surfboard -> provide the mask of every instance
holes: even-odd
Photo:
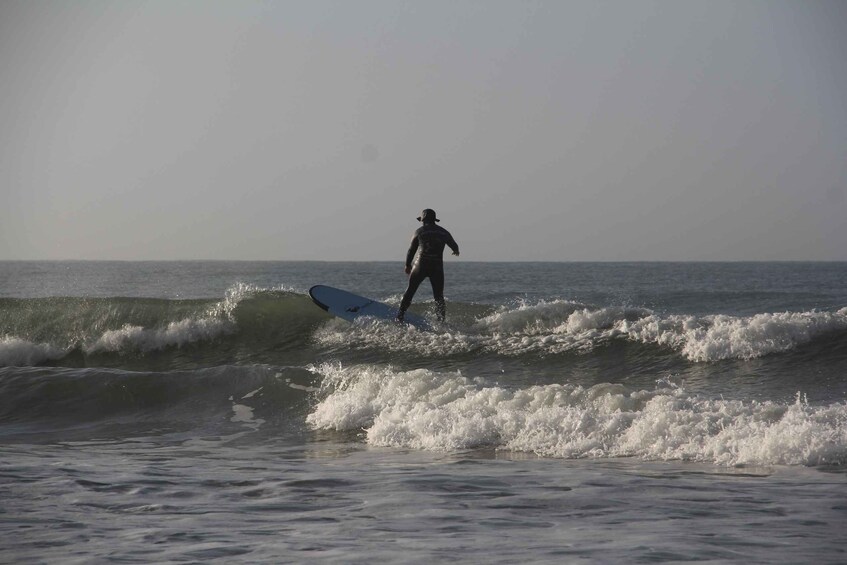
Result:
[[[370,317],[381,320],[394,321],[398,309],[372,299],[329,286],[321,285],[315,285],[309,289],[310,296],[314,303],[329,313],[350,322],[355,322],[358,318]],[[414,314],[406,312],[403,322],[424,330],[431,330],[431,326],[425,319]]]

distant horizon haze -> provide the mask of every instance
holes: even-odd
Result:
[[[402,261],[422,208],[433,208],[460,245],[462,255],[445,261],[551,262],[846,261],[847,245],[847,3],[834,0],[565,2],[543,1],[242,1],[35,2],[8,0],[0,4],[0,124],[0,260],[237,261]]]

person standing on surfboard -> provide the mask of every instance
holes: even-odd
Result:
[[[440,221],[436,216],[436,212],[431,209],[424,209],[421,216],[416,219],[424,224],[415,231],[406,256],[405,267],[405,272],[409,277],[408,286],[401,301],[400,307],[395,321],[402,322],[414,295],[425,278],[429,278],[431,284],[436,305],[436,314],[439,321],[444,321],[446,313],[446,308],[443,294],[444,286],[443,251],[445,246],[449,246],[455,256],[459,256],[459,247],[450,233],[445,229],[435,224]],[[417,261],[412,264],[417,253]]]

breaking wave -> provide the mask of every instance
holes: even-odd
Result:
[[[729,359],[747,360],[788,351],[830,335],[847,332],[847,307],[834,312],[801,312],[763,313],[748,317],[721,315],[697,316],[677,315],[661,316],[646,309],[615,307],[593,308],[575,302],[553,301],[502,309],[488,315],[468,320],[460,306],[458,315],[461,321],[454,325],[443,326],[438,332],[420,332],[410,328],[372,322],[352,325],[339,322],[326,325],[316,332],[316,339],[326,345],[384,349],[428,355],[448,355],[479,352],[510,356],[531,354],[550,355],[572,352],[588,352],[613,340],[622,340],[670,348],[691,362],[711,362]]]
[[[288,289],[262,289],[247,285],[236,285],[228,290],[222,300],[172,300],[141,298],[80,298],[0,299],[0,366],[27,366],[107,355],[144,355],[191,346],[216,348],[223,339],[240,339],[261,345],[263,335],[277,339],[279,332],[288,333],[286,340],[301,343],[306,342],[311,327],[323,319],[319,312],[308,306],[304,296]]]
[[[471,379],[456,373],[441,373],[428,370],[398,371],[386,366],[359,366],[347,368],[327,363],[313,369],[322,376],[323,395],[306,420],[314,429],[363,430],[370,445],[444,451],[491,447],[502,450],[533,453],[545,457],[571,458],[600,457],[638,457],[646,459],[699,461],[725,465],[844,465],[847,461],[847,403],[814,407],[799,397],[792,403],[719,400],[698,397],[665,381],[652,390],[632,390],[620,384],[598,384],[587,388],[566,383],[510,389],[479,378]]]
[[[226,363],[231,360],[279,363],[278,352],[304,352],[317,346],[318,352],[366,352],[442,358],[480,354],[509,357],[543,357],[565,354],[603,353],[602,347],[616,341],[642,346],[646,355],[658,348],[675,353],[683,361],[698,363],[753,359],[835,339],[847,340],[847,310],[767,313],[749,316],[660,314],[644,308],[608,306],[596,307],[576,302],[556,300],[497,307],[457,303],[449,304],[450,320],[446,325],[432,321],[436,331],[429,332],[368,319],[352,324],[333,318],[315,306],[304,293],[284,288],[266,289],[236,284],[219,300],[172,300],[141,298],[90,298],[0,299],[0,366],[29,366],[45,364],[86,364],[96,357],[96,364],[109,366],[111,358],[127,356],[142,359],[190,351],[192,366]],[[839,355],[847,355],[847,347],[841,347]],[[821,345],[821,355],[832,354]]]

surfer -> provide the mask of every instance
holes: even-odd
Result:
[[[443,292],[444,287],[443,252],[445,246],[449,246],[455,256],[459,256],[459,247],[450,233],[445,229],[435,224],[440,221],[436,216],[436,212],[431,209],[424,209],[421,216],[416,219],[424,224],[415,231],[406,258],[404,271],[409,277],[408,286],[401,301],[400,307],[395,320],[401,323],[414,295],[425,278],[429,278],[431,284],[436,305],[436,314],[439,321],[444,321],[446,310]],[[413,265],[416,254],[417,258]]]

